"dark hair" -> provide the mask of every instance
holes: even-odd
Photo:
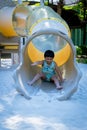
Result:
[[[47,50],[46,52],[45,50],[44,57],[50,57],[54,58],[54,56],[55,56],[53,51],[51,50]]]

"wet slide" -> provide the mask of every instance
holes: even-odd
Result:
[[[23,47],[22,54],[22,60],[20,64],[14,73],[14,77],[16,85],[16,89],[26,98],[28,99],[36,95],[43,95],[44,93],[50,95],[50,94],[57,95],[57,99],[60,100],[65,100],[67,99],[77,90],[79,81],[81,77],[81,73],[78,67],[75,57],[76,55],[75,48],[72,41],[70,37],[70,30],[66,22],[55,12],[50,8],[46,6],[38,6],[40,7],[30,6],[32,7],[27,7],[27,10],[25,14],[18,8],[18,10],[14,11],[14,14],[12,18],[13,22],[13,26],[16,33],[17,34],[21,36],[25,36],[27,39],[26,43]],[[43,56],[44,52],[49,49],[53,50],[55,54],[55,58],[54,59],[59,66],[61,70],[63,73],[63,78],[66,80],[62,83],[63,89],[64,90],[56,90],[54,83],[46,82],[45,82],[41,80],[37,81],[33,86],[28,86],[27,82],[32,79],[35,74],[41,70],[41,66],[35,66],[31,67],[31,63],[38,60],[42,60],[44,58]]]

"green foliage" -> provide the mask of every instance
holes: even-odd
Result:
[[[76,59],[78,63],[83,63],[87,64],[87,47],[85,46],[76,46],[77,57],[76,55],[77,58]]]
[[[77,4],[69,6],[64,6],[64,9],[69,10],[71,9],[76,11],[77,13],[77,14],[81,20],[84,20],[84,15],[87,16],[87,0],[82,1],[84,0],[79,0],[81,1],[77,3]],[[85,15],[84,13],[85,10]],[[85,5],[85,3],[86,3],[86,4]]]
[[[45,0],[44,4],[47,6],[48,6],[48,0]]]
[[[76,49],[77,55],[82,55],[82,48],[78,46],[76,46]]]
[[[87,46],[81,45],[83,46],[76,46],[77,55],[87,55]]]
[[[35,6],[40,6],[40,3],[36,3]]]
[[[87,64],[87,58],[83,58],[79,57],[80,58],[76,58],[76,60],[78,63],[82,63]]]

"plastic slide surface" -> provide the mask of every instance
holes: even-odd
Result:
[[[70,31],[68,26],[64,20],[57,14],[51,9],[48,7],[42,6],[44,7],[38,7],[34,8],[34,7],[31,9],[32,11],[31,15],[28,17],[27,22],[27,27],[29,31],[29,33],[28,31],[29,36],[23,48],[22,55],[22,61],[21,63],[15,71],[14,74],[14,78],[16,82],[16,86],[18,91],[27,98],[29,98],[33,96],[34,95],[40,94],[40,95],[45,93],[49,95],[50,93],[54,95],[57,95],[57,99],[60,100],[65,100],[67,99],[77,90],[79,81],[81,77],[81,73],[78,67],[78,65],[75,58],[76,55],[75,48],[72,41],[70,37]],[[37,81],[33,86],[30,86],[26,83],[33,78],[35,74],[39,72],[42,69],[40,68],[42,67],[38,66],[31,67],[31,63],[38,60],[42,60],[44,58],[43,55],[45,51],[45,50],[50,49],[54,51],[55,53],[55,59],[54,59],[60,67],[60,68],[63,72],[63,76],[65,80],[62,84],[64,90],[58,91],[53,83],[45,82],[44,82],[41,80]]]
[[[78,67],[78,65],[76,61],[76,51],[72,41],[70,37],[70,30],[66,22],[55,12],[49,7],[43,5],[38,7],[32,6],[28,7],[24,7],[20,5],[14,9],[13,10],[11,14],[11,18],[9,22],[7,22],[11,24],[5,30],[4,26],[3,19],[3,11],[6,9],[3,9],[2,14],[0,11],[0,16],[2,16],[2,20],[0,22],[2,22],[3,24],[0,25],[0,32],[4,35],[10,37],[14,35],[18,35],[22,37],[22,36],[26,38],[26,43],[23,47],[22,52],[21,50],[22,55],[22,59],[21,62],[18,67],[15,71],[14,73],[14,77],[16,85],[16,89],[26,98],[28,98],[28,99],[34,95],[40,94],[40,95],[45,93],[46,94],[50,95],[50,93],[54,95],[57,95],[57,99],[60,100],[65,100],[67,99],[77,90],[79,81],[81,77],[81,73]],[[49,49],[53,50],[55,54],[55,58],[54,59],[59,66],[63,73],[63,78],[66,80],[62,83],[63,89],[64,90],[56,90],[54,83],[47,82],[43,82],[42,80],[37,81],[33,86],[30,86],[26,83],[33,78],[35,74],[41,70],[41,66],[37,66],[31,67],[31,63],[38,60],[43,60],[43,56],[44,52]],[[10,27],[12,32],[8,31]],[[5,21],[8,20],[7,16],[5,20]]]
[[[25,35],[26,31],[26,19],[29,13],[28,10],[29,9],[25,7],[27,6],[19,5],[16,7],[4,7],[1,9],[0,10],[0,31],[3,35],[7,37],[11,37],[18,36],[19,29],[21,32],[23,37]],[[14,27],[16,26],[17,28]]]

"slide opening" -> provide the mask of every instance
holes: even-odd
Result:
[[[46,30],[41,30],[37,32],[32,34],[27,41],[23,52],[24,62],[23,60],[24,64],[23,65],[28,67],[29,73],[26,71],[28,76],[30,77],[30,79],[41,69],[40,66],[31,67],[31,63],[37,61],[43,60],[44,58],[44,54],[45,50],[50,49],[54,51],[55,55],[54,61],[55,61],[62,71],[63,73],[63,77],[67,79],[71,76],[70,75],[66,70],[69,68],[67,64],[69,63],[69,61],[74,59],[73,55],[74,57],[73,49],[71,45],[71,40],[69,40],[70,38],[65,34],[57,30],[53,29],[44,29]],[[45,43],[46,41],[46,45]],[[44,39],[46,40],[43,40]]]
[[[50,50],[54,51],[55,55],[54,61],[59,65],[57,66],[60,66],[67,62],[67,61],[69,58],[71,50],[70,51],[70,46],[67,42],[66,40],[61,37],[57,35],[51,34],[42,34],[44,35],[40,35],[38,36],[33,38],[28,44],[28,54],[29,58],[31,61],[32,62],[39,61],[44,59],[44,53],[45,51],[50,49]]]

